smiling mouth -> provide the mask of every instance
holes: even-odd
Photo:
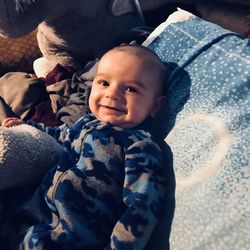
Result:
[[[126,111],[122,109],[110,106],[101,105],[101,107],[111,111],[122,113],[126,113]]]

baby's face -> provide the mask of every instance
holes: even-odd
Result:
[[[111,123],[112,125],[124,128],[130,128],[138,125],[144,121],[149,115],[154,116],[159,108],[161,97],[157,96],[159,85],[156,79],[158,79],[148,63],[145,64],[144,60],[137,56],[120,51],[111,51],[105,55],[100,61],[98,67],[97,74],[93,82],[89,103],[91,111],[99,121]]]

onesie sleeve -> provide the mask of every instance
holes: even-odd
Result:
[[[152,232],[155,227],[163,208],[165,193],[164,185],[166,179],[163,167],[163,154],[159,147],[153,142],[148,140],[134,143],[133,145],[128,148],[125,154],[125,177],[123,193],[123,199],[127,208],[114,227],[111,237],[110,245],[105,250],[131,249],[136,250],[143,249],[150,238]]]
[[[25,35],[29,33],[36,28],[39,24],[47,19],[55,17],[60,15],[67,10],[67,0],[6,0],[0,0],[0,34],[4,36],[14,38],[19,37]]]
[[[33,127],[34,127],[52,136],[58,143],[62,144],[64,141],[66,137],[70,132],[70,131],[69,127],[65,124],[62,125],[57,127],[47,127],[43,124],[41,123],[37,123],[33,121],[29,120],[31,121],[26,122]]]

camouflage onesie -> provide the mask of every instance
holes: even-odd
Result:
[[[152,140],[149,133],[145,129],[147,122],[135,128],[125,129],[114,127],[109,124],[103,124],[91,114],[81,117],[70,130],[66,125],[55,128],[46,128],[40,124],[30,124],[52,135],[64,148],[61,159],[56,167],[52,168],[29,203],[25,205],[33,216],[34,225],[27,229],[21,243],[21,249],[43,249],[47,250],[62,249],[100,250],[121,249],[143,249],[151,234],[158,220],[160,211],[163,207],[165,177],[163,167],[163,156],[161,150]]]

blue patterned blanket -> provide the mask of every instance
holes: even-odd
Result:
[[[197,17],[194,17],[185,21],[169,25],[149,46],[170,67],[168,101],[159,117],[164,125],[158,130],[167,135],[165,139],[171,148],[173,154],[168,164],[168,168],[172,166],[170,181],[166,188],[168,188],[168,197],[165,214],[161,224],[156,232],[151,249],[166,249],[181,250],[198,249],[221,250],[250,249],[250,123],[250,40]]]

